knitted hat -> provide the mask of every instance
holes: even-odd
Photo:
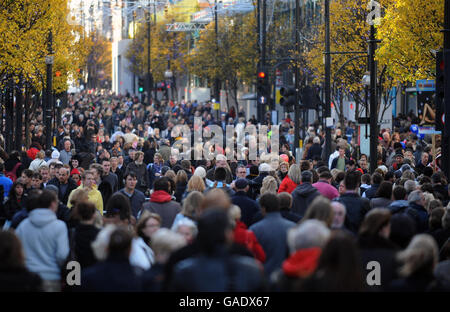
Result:
[[[59,152],[55,150],[55,151],[52,152],[51,157],[53,159],[59,159],[60,155],[60,154]]]
[[[199,176],[204,179],[206,176],[206,170],[202,167],[197,167],[194,172],[194,175]]]
[[[80,175],[81,175],[80,171],[76,168],[72,169],[72,170],[70,174],[71,176],[75,174]]]

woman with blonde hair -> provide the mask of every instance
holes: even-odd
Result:
[[[427,234],[419,234],[414,237],[406,249],[398,254],[397,258],[402,264],[399,270],[400,279],[394,280],[390,285],[390,291],[424,292],[428,290],[435,279],[433,273],[438,261],[438,246],[432,237]]]
[[[301,170],[299,165],[298,164],[294,164],[290,166],[287,176],[283,179],[277,193],[287,192],[288,193],[292,193],[295,189],[300,183],[301,179]]]
[[[85,188],[77,188],[71,193],[70,206],[73,207],[77,206],[77,204],[83,202],[88,202],[89,200],[89,198],[88,193],[89,195],[89,190]]]
[[[187,187],[182,197],[182,201],[183,200],[192,192],[196,191],[202,193],[205,191],[206,187],[205,183],[201,176],[197,175],[194,174],[189,180],[187,184]]]
[[[279,170],[277,172],[278,177],[280,180],[281,181],[287,176],[289,168],[289,163],[283,160],[284,161],[280,161],[279,166]]]
[[[45,152],[43,151],[39,151],[38,153],[37,151],[36,157],[30,164],[29,169],[35,171],[36,171],[42,166],[46,165],[46,161],[44,160],[45,154]]]
[[[260,196],[264,194],[269,192],[277,194],[278,185],[277,182],[275,178],[271,176],[266,176],[263,180],[262,186],[260,192]]]
[[[203,194],[197,191],[193,191],[184,199],[181,212],[177,214],[172,225],[172,229],[176,228],[177,223],[184,219],[186,219],[195,220],[196,216],[196,209],[201,206],[204,199],[205,198]]]
[[[301,221],[302,222],[309,219],[315,219],[324,222],[330,229],[333,222],[334,217],[334,213],[331,205],[331,201],[325,197],[320,195],[315,198],[309,206],[306,211],[304,216]]]

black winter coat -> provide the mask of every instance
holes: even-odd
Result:
[[[314,159],[316,156],[320,158],[321,158],[322,150],[322,146],[321,148],[320,144],[313,144],[308,150],[307,156],[306,159],[310,160],[314,160]]]
[[[346,193],[337,198],[336,200],[344,204],[346,208],[346,216],[345,220],[344,225],[347,229],[356,234],[357,234],[360,226],[363,220],[365,215],[370,209],[370,201],[366,198],[361,198],[358,194],[354,193]]]
[[[26,207],[26,201],[27,197],[24,193],[24,197],[22,198],[20,202],[12,198],[8,199],[8,200],[4,205],[4,215],[6,216],[6,220],[12,220],[13,216],[23,208]]]
[[[309,183],[304,183],[299,185],[298,185],[292,193],[293,201],[292,208],[292,212],[300,216],[304,216],[308,207],[315,198],[320,195],[320,192]]]
[[[187,183],[177,183],[176,186],[175,194],[174,195],[176,199],[177,202],[181,203],[182,199],[182,197],[187,187]]]
[[[0,292],[38,292],[42,291],[42,282],[41,278],[37,274],[30,272],[25,268],[9,268],[0,270]]]
[[[170,283],[169,290],[174,291],[204,292],[207,291],[218,292],[233,291],[237,292],[260,291],[264,289],[264,279],[262,270],[259,267],[255,259],[234,255],[230,255],[226,252],[220,250],[211,255],[200,254],[196,257],[187,259],[181,262],[175,267],[173,279]]]
[[[138,292],[142,290],[142,284],[141,279],[137,274],[135,268],[131,266],[127,258],[114,258],[110,257],[106,261],[98,263],[83,270],[81,277],[81,285],[78,291],[95,292]]]
[[[83,269],[96,263],[97,263],[97,259],[95,257],[92,249],[91,244],[96,238],[100,230],[93,225],[83,224],[79,224],[76,228],[74,234],[73,242],[74,242],[75,253],[77,261],[78,261]]]
[[[254,222],[255,217],[260,211],[259,206],[256,201],[251,199],[245,192],[241,191],[235,193],[232,197],[232,203],[240,207],[241,211],[241,221],[249,228]]]
[[[74,180],[70,178],[68,180],[68,186],[64,194],[59,191],[58,194],[59,200],[65,205],[69,204],[68,203],[68,200],[70,193],[78,187],[78,186]],[[52,178],[47,184],[54,185],[60,190],[60,185],[61,185],[60,181],[56,178]]]

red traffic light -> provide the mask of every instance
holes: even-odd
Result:
[[[259,72],[258,75],[259,78],[265,78],[266,76],[265,72]]]

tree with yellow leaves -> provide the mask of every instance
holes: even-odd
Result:
[[[151,72],[154,81],[163,81],[165,72],[168,66],[168,61],[170,61],[171,70],[174,75],[174,83],[177,77],[186,73],[185,56],[187,53],[189,43],[186,39],[186,33],[178,32],[167,32],[166,27],[168,20],[175,21],[175,16],[168,13],[165,19],[158,20],[156,24],[152,21],[150,26],[151,42],[150,52]],[[136,75],[144,77],[147,73],[148,55],[148,25],[143,19],[136,27],[136,34],[134,39],[127,52],[126,56],[130,61],[130,71]],[[175,84],[174,88],[176,93],[177,86]]]
[[[403,83],[410,82],[414,84],[416,80],[423,79],[434,79],[435,73],[435,51],[440,50],[443,45],[443,35],[441,31],[444,27],[444,0],[435,0],[431,1],[423,0],[380,0],[384,13],[381,19],[381,23],[377,28],[377,39],[381,40],[377,54],[377,59],[381,66],[386,66],[386,72],[397,81]]]
[[[219,20],[217,39],[214,29],[214,23],[211,23],[202,31],[194,49],[188,57],[188,61],[190,72],[200,77],[205,78],[212,83],[216,77],[224,82],[225,88],[230,91],[231,97],[237,106],[237,91],[240,83],[245,83],[250,85],[254,83],[256,68],[258,57],[258,51],[256,45],[257,38],[256,31],[256,20],[254,14],[248,14],[246,15],[238,15],[231,17],[224,17]]]
[[[89,51],[87,64],[88,72],[88,88],[104,88],[111,85],[112,71],[112,61],[111,42],[107,40],[96,32],[90,34],[89,39]]]
[[[0,39],[0,77],[9,76],[14,76],[16,80],[19,74],[27,81],[31,82],[37,90],[42,90],[45,79],[45,57],[48,53],[47,45],[49,30],[53,32],[54,72],[59,71],[61,75],[54,78],[53,91],[57,92],[67,89],[67,77],[76,75],[76,70],[85,61],[86,51],[82,40],[76,40],[78,35],[80,39],[81,28],[69,25],[66,19],[69,12],[67,5],[67,0],[0,0],[0,31],[2,35]]]
[[[330,2],[330,31],[331,51],[336,52],[348,52],[367,51],[367,41],[369,38],[369,26],[366,21],[368,13],[366,0],[338,0]],[[362,79],[367,69],[367,57],[364,55],[358,56],[354,54],[333,54],[331,64],[332,82],[332,100],[342,126],[344,120],[343,109],[343,102],[344,96],[351,96],[355,102],[355,115],[357,119],[361,111],[360,106],[364,104]],[[319,84],[324,84],[324,51],[325,29],[324,24],[320,25],[315,39],[315,43],[307,54],[308,64],[315,82]]]
[[[16,99],[15,108],[11,97],[5,101],[6,117],[6,128],[9,132],[7,136],[7,148],[12,148],[13,142],[17,149],[22,149],[22,124],[25,120],[25,131],[29,130],[26,123],[33,119],[38,119],[40,101],[31,101],[31,92],[38,98],[45,86],[46,76],[46,69],[45,58],[48,54],[48,40],[50,30],[53,35],[52,53],[53,59],[53,92],[57,93],[66,90],[69,77],[75,79],[77,74],[77,69],[85,61],[86,51],[81,35],[82,28],[69,25],[66,19],[69,12],[66,0],[0,0],[0,60],[0,88],[7,87],[7,94],[13,94]]]

